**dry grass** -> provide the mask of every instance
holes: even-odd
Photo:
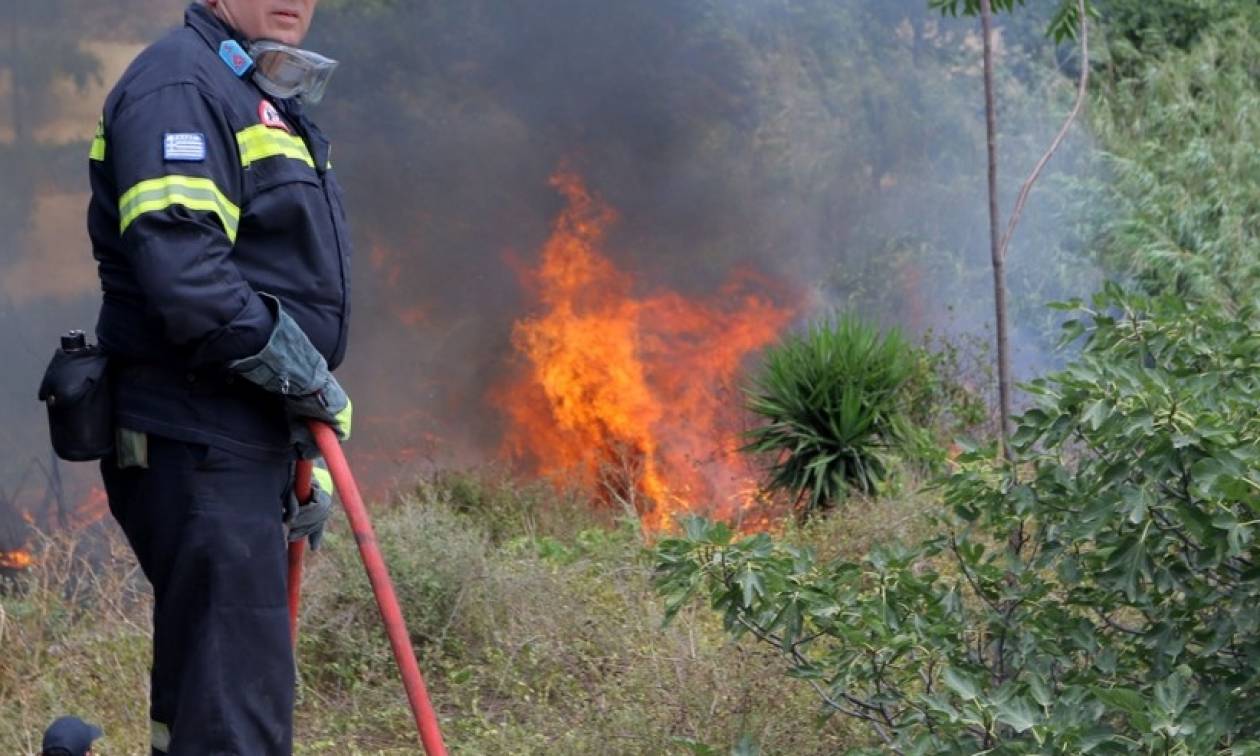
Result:
[[[17,579],[6,579],[0,585],[0,750],[9,754],[37,754],[43,728],[59,713],[79,713],[106,724],[110,737],[98,751],[105,756],[140,752],[119,744],[142,742],[148,735],[147,688],[150,593],[119,530],[109,522],[85,534],[42,537],[36,549],[37,566]]]
[[[783,676],[783,664],[762,646],[728,641],[713,614],[701,607],[684,612],[666,629],[636,525],[612,520],[616,513],[594,511],[583,497],[540,486],[520,486],[503,476],[445,474],[421,483],[393,504],[374,511],[377,528],[451,751],[463,754],[686,754],[685,738],[707,743],[723,752],[747,733],[769,754],[820,754],[841,752],[860,735],[839,719],[819,725],[813,691]],[[0,753],[33,754],[41,729],[54,715],[71,711],[103,724],[107,731],[101,754],[144,754],[147,732],[148,594],[125,544],[112,524],[93,534],[91,559],[72,538],[46,540],[38,566],[0,593]],[[352,539],[337,527],[309,563],[303,604],[297,732],[298,754],[414,754],[418,749],[401,688]],[[925,502],[911,498],[908,503],[862,502],[832,518],[787,534],[831,553],[852,553],[871,540],[911,528]]]

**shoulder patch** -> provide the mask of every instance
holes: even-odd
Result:
[[[234,40],[229,39],[224,41],[219,48],[219,56],[237,77],[244,77],[253,67],[254,63],[252,59],[240,44]]]
[[[205,160],[207,155],[206,139],[203,133],[165,133],[163,141],[163,153],[165,161],[188,162],[200,162]]]

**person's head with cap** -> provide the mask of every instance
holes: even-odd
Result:
[[[90,756],[93,742],[104,734],[101,729],[74,716],[65,716],[57,719],[45,731],[42,745],[41,756]]]

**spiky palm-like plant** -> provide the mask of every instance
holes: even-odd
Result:
[[[870,494],[888,474],[888,451],[906,435],[907,423],[900,403],[900,390],[913,372],[913,349],[896,328],[882,333],[877,327],[849,314],[812,325],[803,333],[791,335],[766,353],[762,367],[746,390],[748,409],[766,422],[749,431],[745,451],[769,456],[768,487],[791,494],[805,515],[842,503],[853,489]]]

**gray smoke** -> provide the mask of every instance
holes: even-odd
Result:
[[[638,0],[605,4],[583,0],[441,0],[407,1],[323,3],[309,45],[344,62],[317,117],[336,144],[333,161],[347,189],[356,239],[354,323],[345,381],[355,398],[359,427],[353,455],[375,487],[413,474],[426,463],[467,464],[496,458],[501,419],[485,398],[512,362],[511,327],[527,305],[517,271],[533,264],[561,202],[546,182],[559,167],[569,166],[621,214],[607,252],[649,290],[665,287],[699,295],[713,292],[735,266],[751,266],[806,290],[824,308],[850,308],[918,332],[982,333],[992,318],[984,192],[983,117],[975,21],[938,18],[922,0]],[[1088,293],[1095,274],[1070,230],[1071,178],[1087,170],[1088,141],[1078,135],[1038,193],[1012,253],[1019,359],[1026,373],[1045,364],[1049,329],[1040,307],[1047,300]],[[0,344],[13,368],[0,375],[0,420],[4,428],[0,485],[15,486],[22,470],[47,457],[34,387],[57,332],[91,321],[92,289],[19,298],[5,286],[0,301]],[[1054,65],[1066,54],[1041,38],[1045,19],[1027,10],[1002,27],[1003,178],[1008,197],[1058,125],[1072,84]],[[20,163],[18,142],[0,128],[4,198],[42,189],[43,164]],[[12,275],[34,254],[28,232],[0,239],[0,275]],[[61,157],[58,185],[85,191],[85,162]],[[6,223],[29,231],[39,206],[5,201]],[[82,246],[66,259],[90,271],[90,255]],[[108,38],[98,27],[79,29],[80,42]],[[172,24],[179,18],[175,3],[134,3],[161,7]],[[147,26],[128,30],[140,42],[157,32]],[[82,142],[46,151],[85,154]],[[77,230],[66,243],[84,244]]]

